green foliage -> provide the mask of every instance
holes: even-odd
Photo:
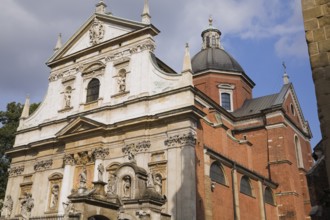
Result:
[[[24,105],[14,102],[10,102],[12,103],[7,104],[7,108],[6,111],[0,111],[0,126],[1,124],[0,131],[0,199],[4,199],[8,176],[8,172],[7,172],[10,162],[10,158],[5,157],[5,152],[13,146],[15,138],[15,133],[19,124],[19,121]],[[30,113],[36,110],[40,103],[35,103],[30,105]]]

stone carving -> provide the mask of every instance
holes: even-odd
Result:
[[[39,161],[35,163],[34,168],[35,171],[41,171],[51,168],[52,164],[53,164],[53,160],[52,159],[48,159],[50,160]]]
[[[89,31],[90,43],[91,45],[95,45],[99,43],[104,38],[105,30],[104,26],[103,25],[99,20],[95,18],[93,23]]]
[[[104,167],[102,163],[100,164],[99,164],[97,168],[98,172],[98,180],[99,182],[103,182],[103,179]]]
[[[143,142],[138,142],[140,143],[136,144],[135,149],[136,147],[137,152],[146,151],[150,148],[151,144],[150,141],[141,141]]]
[[[133,143],[125,146],[122,150],[123,153],[128,156],[129,160],[131,161],[135,161],[135,154],[138,152],[147,151],[150,147],[151,146],[150,141],[144,141],[137,143],[138,144]]]
[[[117,178],[115,174],[110,174],[110,178],[109,176],[107,191],[108,195],[112,196],[116,195],[117,183]]]
[[[17,176],[22,174],[24,170],[24,166],[16,166],[18,167],[13,167],[8,169],[9,175],[9,177]]]
[[[58,205],[59,198],[60,186],[58,184],[54,184],[53,186],[52,184],[51,192],[50,205],[50,209],[56,209]]]
[[[11,215],[13,208],[13,201],[11,195],[7,195],[6,198],[5,203],[4,201],[3,206],[1,212],[2,210],[2,215],[3,217],[4,215],[5,219],[9,219]]]
[[[158,174],[156,174],[154,180],[154,185],[155,191],[161,195],[162,195],[162,179],[160,175]]]
[[[153,173],[149,171],[147,181],[147,187],[154,187],[154,178]]]
[[[75,161],[73,155],[72,154],[68,154],[64,156],[63,161],[64,159],[64,164],[67,165],[74,165]]]
[[[65,92],[64,93],[65,108],[69,108],[71,105],[71,96],[72,90],[70,86],[68,87],[67,87]]]
[[[79,177],[79,188],[86,188],[87,176],[87,170],[85,166],[82,168],[81,174],[80,172]]]
[[[70,215],[75,215],[77,213],[75,209],[74,204],[69,200],[65,203],[64,201],[63,203],[64,213],[63,220],[68,220],[70,219]]]
[[[133,54],[144,51],[144,50],[148,50],[154,53],[155,47],[154,43],[150,42],[145,42],[145,43],[138,45],[135,46],[129,49],[112,54],[106,57],[105,56],[105,61],[108,62],[109,62],[121,59],[132,55]]]
[[[131,194],[131,180],[130,176],[125,176],[123,179],[123,197],[126,198],[130,198]]]
[[[98,148],[97,148],[92,152],[94,153],[92,153],[95,159],[103,159],[101,160],[105,159],[105,157],[109,155],[109,149],[104,148],[100,147]]]
[[[168,147],[179,147],[187,145],[195,145],[196,141],[196,140],[195,136],[191,133],[187,133],[189,134],[178,135],[172,136],[165,140],[164,144]]]
[[[20,199],[21,207],[21,215],[23,220],[28,220],[30,219],[31,211],[34,206],[34,199],[32,197],[31,193],[25,193],[23,198]]]
[[[136,210],[136,215],[140,217],[142,219],[144,219],[146,216],[150,216],[150,210],[144,211],[146,210],[138,210],[137,212]]]
[[[87,152],[89,151],[82,151],[84,152],[80,152],[76,155],[75,156],[75,164],[80,165],[86,165],[87,163],[91,163],[95,160],[93,160],[93,155],[91,155]]]
[[[119,92],[125,92],[126,90],[126,71],[124,70],[120,70],[117,77],[118,77],[117,79],[117,83],[119,87]]]

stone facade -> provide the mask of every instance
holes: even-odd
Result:
[[[318,112],[320,123],[322,136],[322,140],[315,149],[315,154],[316,163],[314,168],[308,173],[310,192],[313,194],[312,199],[313,210],[311,213],[314,219],[330,219],[330,204],[329,206],[330,196],[329,188],[330,182],[330,152],[329,148],[330,144],[330,115],[329,98],[330,88],[329,84],[330,74],[330,59],[329,55],[330,49],[330,2],[326,0],[302,0],[302,5],[305,29],[307,43],[315,88],[318,107]]]
[[[275,102],[264,109],[252,108],[246,115],[244,106],[250,101],[255,103],[258,99],[252,99],[253,83],[241,68],[238,73],[231,70],[210,70],[199,72],[193,71],[188,46],[186,46],[183,72],[176,73],[154,55],[155,42],[152,38],[160,32],[150,22],[149,8],[146,1],[141,22],[130,21],[105,12],[105,3],[101,1],[97,5],[96,11],[68,42],[58,48],[47,64],[51,69],[47,96],[35,113],[22,118],[17,133],[14,148],[6,153],[13,159],[6,194],[10,198],[7,209],[2,212],[6,219],[15,218],[32,219],[39,216],[45,219],[55,216],[65,219],[169,220],[270,219],[307,219],[310,207],[305,174],[312,164],[309,140],[311,136],[308,125],[304,118],[291,83],[284,84],[277,96],[270,96],[269,102]],[[207,50],[212,44],[218,53],[225,53],[220,47],[220,31],[211,26],[212,20],[209,28],[203,32],[203,50]],[[223,108],[222,91],[232,95],[227,101],[232,103],[230,110]]]

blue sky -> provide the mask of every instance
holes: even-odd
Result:
[[[282,62],[285,61],[288,73],[296,91],[306,120],[308,120],[313,133],[312,147],[321,139],[317,112],[315,94],[304,33],[300,0],[285,1],[281,0],[185,0],[177,1],[173,0],[163,1],[150,0],[150,11],[152,18],[152,22],[161,32],[156,38],[157,46],[156,55],[177,71],[181,71],[185,42],[189,43],[192,57],[201,49],[201,33],[208,25],[208,19],[210,15],[214,18],[213,25],[221,30],[222,34],[221,41],[224,47],[241,65],[245,71],[255,82],[254,97],[266,95],[278,92],[281,88],[283,71]],[[32,102],[41,102],[46,92],[50,70],[45,64],[48,58],[52,55],[58,33],[62,33],[65,42],[89,17],[93,13],[96,0],[83,1],[79,0],[58,0],[54,1],[34,0],[2,0],[0,6],[0,94],[0,110],[5,110],[6,104],[11,101],[24,102],[25,96],[29,94]],[[109,10],[115,15],[133,20],[140,20],[143,6],[143,0],[105,0]]]

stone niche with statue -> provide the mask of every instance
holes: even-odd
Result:
[[[148,174],[146,170],[138,166],[135,161],[120,164],[115,171],[111,173],[107,183],[103,182],[100,176],[98,181],[93,182],[94,185],[92,189],[85,188],[72,193],[68,198],[74,207],[75,214],[81,217],[79,219],[88,219],[91,217],[100,215],[110,217],[110,219],[140,219],[161,220],[165,220],[170,219],[170,216],[162,212],[163,205],[167,202],[165,196],[161,195],[161,192],[157,191],[154,182],[155,180],[150,173]],[[98,174],[103,175],[103,171]]]

